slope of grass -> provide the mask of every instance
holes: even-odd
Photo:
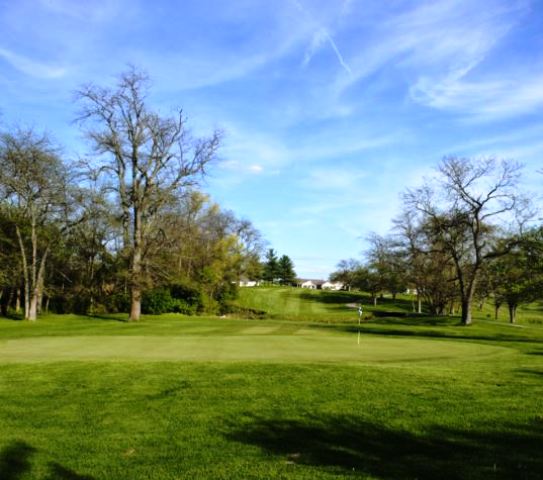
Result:
[[[484,304],[482,310],[477,307],[473,310],[474,324],[468,327],[462,327],[458,316],[443,316],[417,315],[413,313],[413,299],[406,295],[399,295],[396,301],[389,297],[380,298],[376,307],[368,295],[360,292],[338,292],[314,291],[296,288],[262,287],[241,289],[239,302],[242,306],[266,311],[271,318],[281,318],[296,322],[309,322],[354,332],[358,330],[358,317],[356,305],[361,304],[364,309],[364,320],[360,329],[366,333],[390,336],[416,336],[438,338],[452,338],[491,343],[501,341],[516,342],[530,342],[539,339],[543,334],[543,307],[539,302],[519,309],[517,325],[509,325],[506,310],[501,308],[499,319],[495,320],[492,306]],[[287,313],[281,314],[282,309]]]
[[[137,324],[123,323],[119,317],[94,318],[49,315],[32,324],[0,318],[0,480],[233,479],[326,479],[349,478],[382,479],[543,479],[543,328],[527,324],[517,327],[485,321],[484,313],[472,327],[459,327],[458,319],[422,317],[378,317],[362,325],[360,346],[356,312],[345,305],[357,300],[354,295],[310,293],[287,289],[254,289],[243,299],[245,305],[270,311],[273,319],[255,320],[184,317],[179,315],[149,316]],[[402,311],[402,302],[385,307]]]

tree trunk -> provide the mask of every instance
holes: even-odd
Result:
[[[23,270],[24,288],[24,318],[27,320],[31,320],[29,316],[30,312],[30,280],[27,257],[23,241],[22,236],[17,225],[16,227],[16,232],[18,240],[21,256]],[[17,313],[20,308],[20,303],[19,304],[19,308],[16,307]],[[19,302],[20,302],[19,297],[18,298]]]
[[[420,296],[421,295],[417,295],[417,312],[418,314],[422,314],[422,300]]]
[[[139,321],[141,314],[141,303],[142,291],[141,287],[142,281],[142,229],[141,214],[138,209],[135,209],[134,216],[134,243],[132,255],[131,276],[131,304],[129,321]]]
[[[373,305],[376,306],[377,306],[377,296],[375,296],[377,295],[373,296]]]
[[[32,321],[36,321],[37,319],[37,313],[38,295],[36,291],[37,290],[34,290],[31,297],[29,304],[29,308],[27,316],[27,320]]]
[[[39,267],[37,264],[37,258],[33,260],[33,283],[29,307],[28,320],[33,321],[37,320],[37,316],[39,312],[41,303],[44,283],[45,266],[47,257],[49,252],[49,247],[47,247],[40,260]]]
[[[513,304],[508,304],[509,316],[509,320],[511,324],[515,324],[516,322],[516,317],[517,305]]]
[[[139,321],[141,314],[141,290],[139,287],[133,286],[131,290],[131,307],[130,312],[129,321]]]
[[[38,315],[42,313],[43,300],[44,292],[44,288],[43,281],[42,281],[38,284],[37,293],[37,311]]]
[[[461,323],[464,325],[468,325],[472,324],[471,307],[472,309],[472,298],[469,296],[465,298],[462,298],[461,307]]]
[[[464,325],[472,325],[472,307],[476,286],[476,271],[473,275],[468,284],[463,289],[461,286],[461,323]]]

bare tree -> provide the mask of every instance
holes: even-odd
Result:
[[[45,268],[52,242],[51,234],[54,230],[53,223],[61,218],[61,212],[66,208],[66,171],[58,155],[49,138],[45,135],[37,135],[31,130],[19,130],[14,133],[5,133],[0,136],[0,189],[8,213],[14,228],[20,255],[21,270],[23,274],[25,319],[36,321],[44,286]]]
[[[406,268],[400,243],[397,238],[390,236],[381,236],[375,233],[371,233],[367,239],[371,247],[366,252],[368,264],[377,274],[384,289],[388,291],[395,300],[398,293],[404,291],[406,287]]]
[[[493,159],[475,160],[465,158],[447,157],[440,164],[437,185],[428,184],[416,190],[408,191],[404,197],[407,206],[413,208],[421,217],[421,222],[428,231],[427,234],[434,238],[433,247],[438,246],[441,251],[449,255],[455,268],[461,303],[461,312],[462,324],[472,324],[471,309],[478,278],[482,267],[489,261],[507,252],[507,247],[498,248],[497,231],[515,214],[518,201],[517,186],[520,168],[518,164],[507,161],[497,161]]]
[[[362,263],[358,260],[351,258],[342,260],[336,265],[337,270],[330,274],[330,281],[342,282],[344,286],[349,292],[356,282],[356,272],[362,268]]]
[[[405,272],[407,283],[415,289],[417,302],[416,313],[422,313],[422,301],[424,300],[430,312],[439,315],[444,314],[446,307],[454,302],[457,292],[455,270],[450,257],[441,247],[425,225],[417,222],[416,214],[410,211],[405,211],[394,220],[397,237],[405,266]]]
[[[113,89],[89,85],[83,87],[76,93],[81,109],[78,120],[88,126],[87,134],[96,152],[99,170],[114,179],[109,186],[116,196],[122,221],[124,250],[129,262],[129,284],[131,296],[130,320],[134,321],[140,319],[142,291],[144,287],[146,242],[152,235],[154,218],[172,198],[198,183],[199,178],[205,173],[207,164],[215,158],[220,138],[219,132],[215,132],[210,138],[196,139],[191,137],[186,127],[186,121],[180,109],[174,117],[164,117],[150,109],[147,99],[150,84],[147,75],[133,68],[120,75],[117,87]]]

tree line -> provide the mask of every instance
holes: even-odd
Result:
[[[264,281],[271,284],[288,285],[296,285],[296,274],[294,264],[290,257],[287,255],[278,256],[274,249],[270,248],[266,252],[260,277]]]
[[[120,75],[114,88],[85,84],[76,94],[79,109],[77,120],[92,149],[83,160],[67,161],[49,136],[30,129],[18,128],[0,133],[0,309],[5,316],[10,310],[23,311],[25,319],[34,320],[42,310],[85,313],[130,312],[130,320],[139,320],[142,310],[151,313],[174,311],[185,313],[224,311],[235,296],[236,284],[242,274],[253,278],[262,268],[261,259],[264,243],[260,234],[249,221],[237,218],[233,213],[222,209],[198,189],[209,167],[216,160],[221,138],[220,130],[204,138],[192,137],[181,109],[166,117],[149,107],[149,77],[137,69],[131,68]]]
[[[496,319],[501,305],[507,305],[511,322],[515,322],[518,305],[543,299],[543,228],[533,222],[535,214],[530,201],[521,193],[519,185],[521,166],[511,161],[446,157],[439,165],[436,177],[425,181],[419,188],[408,190],[402,195],[403,204],[402,213],[393,221],[394,227],[390,234],[383,236],[372,234],[369,239],[370,246],[364,260],[350,259],[341,261],[331,278],[342,282],[350,288],[357,288],[370,293],[375,304],[384,291],[394,296],[407,290],[415,293],[417,298],[416,312],[421,313],[423,303],[431,314],[439,315],[460,313],[462,325],[471,325],[474,304],[490,301],[494,304]]]

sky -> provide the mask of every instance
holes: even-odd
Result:
[[[0,0],[0,126],[23,125],[49,132],[71,159],[90,151],[75,123],[74,91],[83,84],[115,85],[115,78],[131,64],[148,72],[152,80],[151,105],[165,115],[182,106],[194,135],[207,136],[217,127],[225,133],[218,160],[202,188],[223,207],[252,222],[276,252],[292,257],[299,277],[325,279],[341,259],[362,256],[370,233],[387,234],[401,207],[400,193],[421,184],[445,155],[512,159],[524,164],[523,190],[537,193],[542,183],[543,151],[543,0],[180,0],[84,0]]]

